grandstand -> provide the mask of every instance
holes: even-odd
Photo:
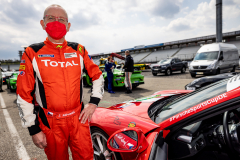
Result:
[[[188,39],[187,39],[176,41],[161,43],[150,45],[144,46],[146,45],[141,45],[133,47],[134,48],[123,49],[113,53],[117,53],[123,56],[125,51],[129,50],[134,60],[134,63],[155,63],[163,59],[170,57],[177,57],[183,60],[190,61],[193,59],[196,53],[201,46],[202,45],[211,43],[215,43],[216,39],[216,35],[211,35],[207,36],[199,37]],[[223,42],[231,44],[233,44],[238,48],[239,54],[240,52],[240,31],[233,31],[235,32],[231,32],[223,33]],[[95,62],[95,60],[99,60],[99,58],[109,56],[112,52],[110,53],[104,53],[91,55]],[[123,62],[122,60],[114,59],[119,63]]]

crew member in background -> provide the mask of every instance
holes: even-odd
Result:
[[[106,62],[105,67],[105,71],[107,72],[108,84],[108,92],[111,93],[116,93],[112,90],[113,82],[113,72],[115,67],[116,69],[116,66],[114,62],[112,57],[110,55],[108,58],[108,62]]]
[[[73,42],[67,42],[64,37],[69,30],[71,25],[68,21],[68,16],[66,11],[59,5],[51,5],[44,10],[43,20],[39,21],[44,31],[46,31],[48,36],[44,42],[30,45],[23,54],[19,70],[20,72],[17,82],[17,103],[23,127],[28,128],[30,134],[35,145],[44,150],[49,160],[65,160],[69,159],[68,148],[69,146],[72,154],[73,160],[93,160],[93,154],[94,154],[90,131],[89,123],[94,112],[104,93],[104,80],[101,72],[96,64],[89,58],[87,50],[80,44]],[[88,73],[89,77],[92,78],[93,84],[92,92],[89,103],[84,106],[83,101],[82,75],[85,68]],[[39,107],[34,106],[35,99],[39,105]]]
[[[126,55],[125,62],[125,66],[124,64],[123,69],[125,69],[125,82],[124,80],[125,86],[127,90],[125,93],[130,94],[128,93],[132,93],[132,89],[131,78],[132,73],[134,70],[134,66],[133,68],[134,63],[133,58],[131,56],[129,51],[127,51],[129,50],[125,51],[125,57]]]

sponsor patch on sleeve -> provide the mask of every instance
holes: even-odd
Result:
[[[20,65],[19,70],[25,70],[25,65]]]
[[[38,57],[41,58],[47,58],[45,57],[50,58],[54,58],[54,54],[39,54]]]
[[[77,57],[77,53],[75,52],[71,53],[64,53],[65,58],[72,58]]]
[[[25,73],[26,72],[22,71],[19,73],[21,76],[25,75]]]
[[[21,63],[25,63],[25,62],[24,58],[22,61],[21,59]]]

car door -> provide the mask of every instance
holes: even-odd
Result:
[[[182,68],[182,64],[183,65],[181,60],[180,59],[176,59],[177,67],[177,69],[179,72]]]
[[[171,63],[172,71],[177,71],[178,70],[178,66],[175,59],[172,59]]]
[[[149,146],[144,152],[140,153],[136,159],[137,160],[167,160],[168,158],[168,146],[166,142],[164,142],[163,133],[163,131],[158,132],[154,132],[150,133],[147,137],[148,142],[150,142],[149,145]]]

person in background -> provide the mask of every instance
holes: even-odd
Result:
[[[110,55],[108,58],[108,61],[105,65],[105,71],[107,72],[108,84],[108,92],[112,94],[116,92],[114,92],[112,90],[113,76],[114,67],[115,69],[116,67],[116,66],[114,62],[112,57]]]
[[[131,78],[132,73],[134,70],[134,66],[133,68],[134,63],[133,58],[131,56],[129,51],[127,51],[129,50],[125,51],[125,57],[126,55],[125,62],[125,66],[124,64],[123,69],[125,69],[125,82],[124,80],[125,86],[127,90],[125,93],[130,94],[128,93],[132,93],[132,89]]]
[[[0,92],[3,92],[2,88],[3,82],[2,72],[1,65],[1,61],[0,63]]]

